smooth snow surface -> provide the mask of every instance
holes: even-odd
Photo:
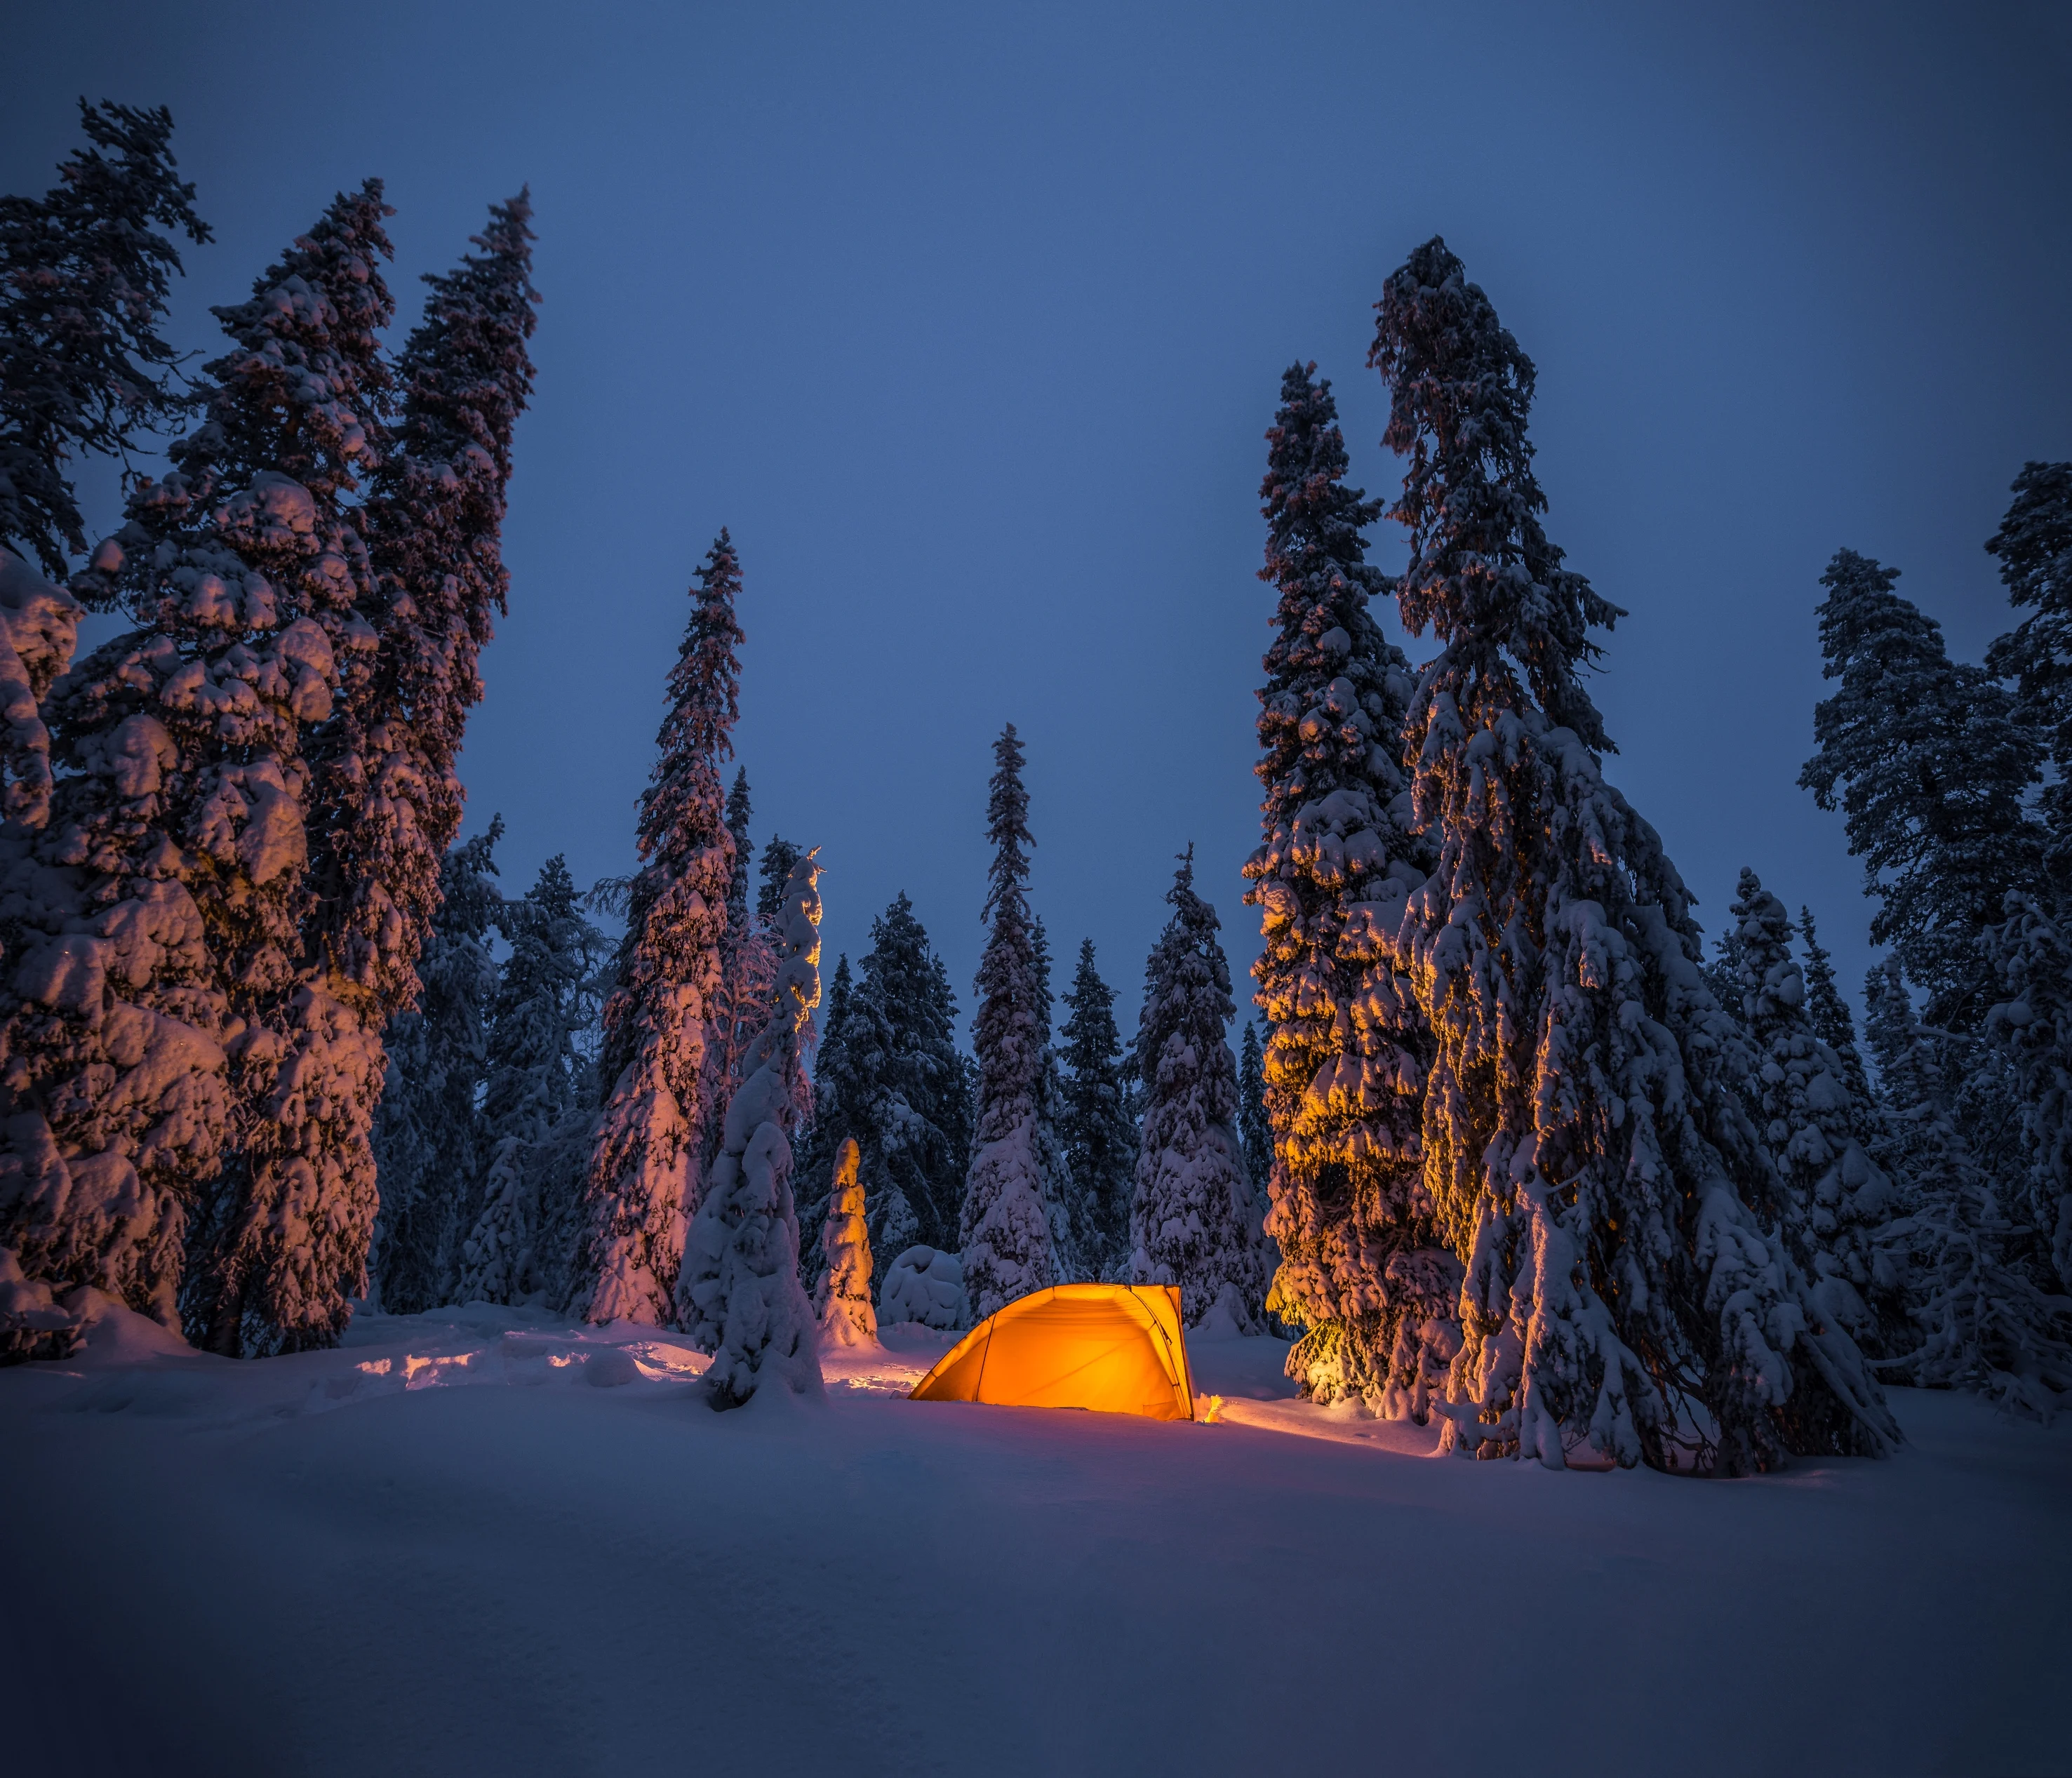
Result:
[[[10,1770],[73,1774],[606,1774],[682,1769],[869,1773],[1564,1772],[2067,1772],[2065,1599],[2072,1595],[2072,1423],[2038,1430],[1960,1394],[1897,1393],[1910,1443],[1893,1460],[1819,1463],[1768,1479],[1717,1483],[1432,1458],[1429,1433],[1288,1400],[1278,1342],[1224,1336],[1190,1342],[1198,1389],[1225,1397],[1219,1425],[904,1400],[953,1336],[888,1327],[881,1351],[827,1353],[824,1406],[768,1391],[745,1413],[713,1414],[693,1381],[706,1362],[668,1332],[631,1323],[574,1328],[531,1311],[476,1307],[408,1318],[359,1317],[340,1350],[241,1362],[195,1355],[141,1318],[113,1311],[77,1359],[0,1371],[0,1703]]]

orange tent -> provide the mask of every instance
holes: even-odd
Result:
[[[1069,1284],[1038,1290],[1009,1303],[971,1331],[911,1392],[910,1399],[1086,1409],[1170,1420],[1194,1419],[1193,1390],[1181,1317],[1181,1295],[1177,1286]]]

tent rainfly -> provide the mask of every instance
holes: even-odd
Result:
[[[909,1399],[1084,1409],[1170,1420],[1194,1419],[1193,1390],[1181,1316],[1181,1292],[1177,1286],[1068,1283],[1038,1290],[1010,1303],[972,1330],[913,1388]]]

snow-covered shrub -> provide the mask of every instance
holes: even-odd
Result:
[[[944,1331],[959,1330],[969,1324],[961,1256],[925,1245],[914,1245],[898,1255],[886,1272],[880,1290],[878,1316],[881,1327],[910,1322]]]

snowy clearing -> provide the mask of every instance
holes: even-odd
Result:
[[[767,1392],[740,1414],[713,1414],[693,1381],[705,1360],[652,1327],[573,1328],[529,1311],[473,1307],[410,1318],[362,1317],[340,1350],[244,1363],[198,1355],[119,1311],[79,1360],[0,1371],[0,1521],[7,1526],[3,1706],[34,1752],[79,1773],[613,1774],[732,1760],[751,1772],[1196,1773],[1261,1770],[1907,1773],[2064,1771],[2072,1561],[2072,1424],[2038,1430],[1962,1395],[1894,1393],[1910,1444],[1895,1460],[1813,1463],[1765,1480],[1713,1482],[1433,1459],[1427,1434],[1289,1401],[1275,1341],[1203,1338],[1190,1348],[1199,1388],[1226,1398],[1218,1425],[904,1401],[952,1336],[898,1327],[881,1351],[831,1354],[824,1408]]]

